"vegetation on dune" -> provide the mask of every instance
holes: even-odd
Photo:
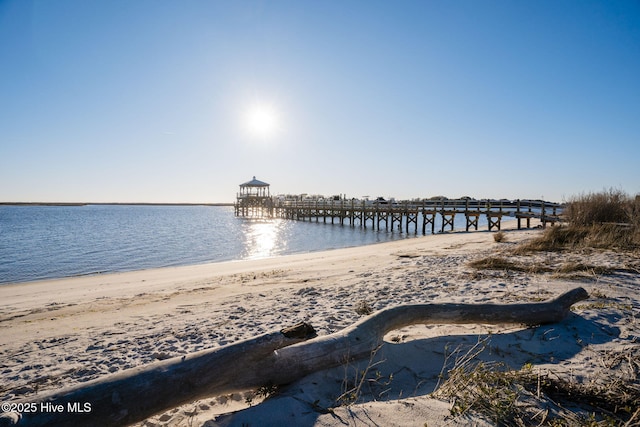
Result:
[[[465,351],[460,346],[447,356],[441,377],[441,381],[433,395],[437,398],[452,399],[451,415],[462,416],[471,412],[483,415],[497,426],[521,427],[534,425],[539,426],[562,427],[567,426],[598,427],[630,426],[640,424],[640,409],[637,404],[640,394],[638,386],[638,347],[623,349],[618,352],[601,355],[600,363],[610,368],[617,368],[628,360],[631,365],[624,373],[604,383],[600,382],[579,383],[563,379],[552,372],[537,369],[529,363],[519,369],[514,369],[502,363],[481,361],[477,358],[489,344],[489,336]]]
[[[591,193],[571,198],[567,204],[565,212],[568,222],[575,226],[588,226],[596,224],[617,223],[633,224],[638,225],[638,215],[640,215],[640,195],[632,198],[622,191],[611,189],[598,193]]]
[[[600,363],[607,368],[625,369],[620,373],[595,381],[584,383],[562,379],[552,372],[539,372],[531,365],[515,370],[502,364],[477,361],[474,354],[459,354],[434,396],[453,399],[452,415],[463,415],[469,412],[481,413],[497,425],[506,426],[540,425],[545,426],[621,426],[640,425],[639,347],[623,347],[616,353],[602,353]],[[510,254],[492,255],[471,261],[468,265],[476,270],[491,270],[511,272],[546,273],[555,277],[574,278],[622,273],[639,274],[637,262],[617,267],[596,265],[573,259],[565,259],[565,254],[550,257],[563,262],[548,263],[550,254],[542,261],[537,257],[527,257],[533,252],[554,252],[571,251],[588,254],[594,250],[610,250],[630,253],[633,260],[640,249],[640,195],[632,197],[621,191],[611,189],[598,193],[592,193],[574,197],[567,202],[563,214],[563,224],[549,227],[539,236],[514,248]],[[630,313],[632,307],[621,306],[595,289],[590,295],[598,300],[583,308],[617,307]]]
[[[591,193],[575,197],[568,201],[563,214],[566,225],[548,228],[542,236],[519,247],[515,252],[520,254],[537,251],[556,251],[568,249],[591,248],[625,250],[636,250],[640,248],[640,195],[632,197],[621,191],[612,189],[598,193]]]
[[[535,264],[529,264],[522,262],[514,261],[498,256],[489,256],[489,257],[478,259],[470,262],[469,265],[474,268],[479,270],[484,269],[496,270],[515,271],[534,273],[539,273],[552,271],[552,269],[545,265]]]

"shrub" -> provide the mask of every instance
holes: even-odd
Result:
[[[500,231],[493,235],[494,239],[494,241],[498,243],[505,242],[506,240],[506,236],[504,232]]]

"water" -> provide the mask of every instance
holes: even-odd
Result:
[[[355,227],[282,220],[278,219],[258,221],[236,218],[232,207],[192,206],[154,206],[89,205],[85,206],[0,206],[0,284],[112,272],[129,271],[151,268],[245,259],[251,259],[345,247],[364,245],[415,236],[412,228],[410,233],[377,231]]]

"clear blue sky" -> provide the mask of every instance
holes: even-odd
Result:
[[[640,193],[640,1],[454,1],[336,1],[0,0],[0,201],[233,202],[239,184],[255,177],[270,183],[272,192],[407,198],[443,195],[450,197],[537,198],[560,201],[577,194],[611,188]],[[270,115],[272,129],[250,132],[247,115],[257,105]]]

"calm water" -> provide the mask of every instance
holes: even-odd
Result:
[[[101,273],[264,257],[370,244],[414,236],[413,231],[409,233],[364,230],[359,227],[297,222],[278,219],[259,221],[236,218],[232,207],[189,206],[141,206],[90,205],[82,206],[0,206],[0,284]]]

